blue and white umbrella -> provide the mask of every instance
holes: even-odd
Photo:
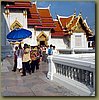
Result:
[[[32,34],[32,32],[26,29],[20,28],[16,29],[15,29],[9,33],[8,33],[7,37],[8,41],[15,42],[15,41],[19,41],[19,42],[26,38],[31,36]]]

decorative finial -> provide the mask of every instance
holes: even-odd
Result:
[[[10,13],[9,14],[9,9],[5,9],[5,13],[7,16],[8,17]]]
[[[76,7],[74,10],[74,13],[76,13]]]
[[[81,16],[82,12],[81,8],[80,11],[79,15]]]
[[[76,7],[74,10],[74,16],[76,16]]]
[[[51,5],[52,4],[49,4],[48,9],[50,9]]]

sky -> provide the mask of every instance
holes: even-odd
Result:
[[[37,1],[37,7],[48,7],[50,4],[50,11],[53,18],[54,20],[56,17],[56,15],[64,16],[68,16],[66,17],[73,15],[75,10],[76,10],[76,15],[78,16],[80,12],[81,12],[83,19],[86,19],[88,24],[91,29],[91,30],[95,32],[95,2],[93,1]]]

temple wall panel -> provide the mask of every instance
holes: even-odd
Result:
[[[51,38],[51,40],[50,44],[51,44],[57,48],[55,49],[66,49],[67,47],[66,43],[64,42],[63,38]]]
[[[29,38],[24,39],[23,42],[27,44],[32,46],[36,46],[37,44],[36,36],[35,35],[35,31],[33,27],[32,29],[30,28],[27,29],[30,30],[32,32],[32,36]]]
[[[46,34],[48,36],[49,36],[50,30],[40,30],[36,30],[36,36],[37,36],[43,31],[45,35]]]
[[[23,10],[16,10],[18,9],[14,10],[14,11],[10,13],[10,27],[15,21],[16,20],[21,24],[23,28],[27,28],[27,16],[24,16],[23,14]]]
[[[46,36],[48,38],[47,43],[47,45],[51,45],[49,44],[51,40],[51,37],[50,30],[44,29],[46,30],[36,30],[35,37],[36,37],[36,41],[37,41],[37,37],[43,32]]]

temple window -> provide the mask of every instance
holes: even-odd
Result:
[[[82,47],[82,36],[80,35],[75,35],[75,47]]]

